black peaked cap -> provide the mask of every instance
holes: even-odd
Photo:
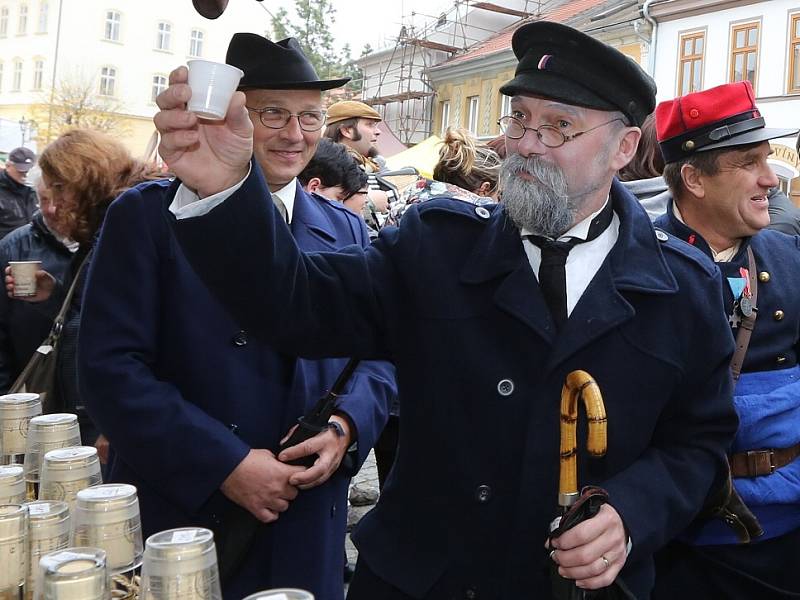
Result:
[[[519,62],[513,79],[499,88],[504,95],[526,94],[549,98],[569,104],[602,110],[620,110],[638,127],[655,108],[656,83],[635,61],[608,45],[568,26],[548,21],[538,21],[524,25],[515,31],[512,40],[512,48]]]

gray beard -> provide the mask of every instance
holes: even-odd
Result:
[[[502,192],[502,202],[509,217],[518,228],[527,230],[537,235],[553,238],[557,238],[570,229],[579,208],[569,197],[566,179],[562,170],[557,166],[536,156],[525,158],[518,154],[509,154],[504,161],[500,173],[500,180]],[[527,173],[533,178],[529,180],[520,177],[519,173]]]

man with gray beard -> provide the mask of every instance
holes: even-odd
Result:
[[[720,273],[702,253],[661,232],[655,232],[645,212],[613,175],[635,155],[642,121],[655,106],[655,84],[635,63],[617,51],[567,26],[539,21],[518,28],[511,43],[519,62],[515,78],[501,89],[512,97],[511,114],[501,117],[508,152],[502,204],[487,208],[449,199],[428,201],[407,211],[399,228],[387,228],[367,250],[305,254],[296,247],[285,224],[276,219],[256,163],[249,166],[249,124],[240,98],[233,98],[225,123],[214,123],[218,151],[229,157],[224,173],[210,174],[197,150],[208,143],[181,103],[183,82],[173,74],[172,86],[160,96],[161,154],[188,186],[220,199],[215,208],[173,221],[182,249],[214,293],[242,325],[287,352],[311,356],[390,357],[396,364],[403,404],[398,458],[376,508],[363,518],[353,536],[360,555],[349,600],[502,599],[544,597],[550,585],[545,565],[589,591],[624,582],[630,597],[648,598],[653,585],[653,552],[675,536],[696,514],[725,464],[725,451],[736,429],[728,364],[734,344],[722,309]],[[600,459],[578,450],[580,484],[598,486],[594,515],[546,543],[551,519],[558,514],[559,399],[566,376],[579,369],[590,373],[601,389],[608,420],[608,453]]]

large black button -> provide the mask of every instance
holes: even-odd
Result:
[[[481,485],[476,488],[475,494],[475,498],[477,502],[482,503],[487,503],[491,499],[493,494],[490,486],[486,485]]]
[[[247,332],[244,330],[240,330],[233,338],[233,344],[240,347],[247,345],[248,341],[247,336]]]

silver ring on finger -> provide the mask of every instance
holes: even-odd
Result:
[[[609,568],[610,564],[609,560],[604,556],[601,556],[601,560],[603,561],[604,566],[603,571],[607,570]]]

